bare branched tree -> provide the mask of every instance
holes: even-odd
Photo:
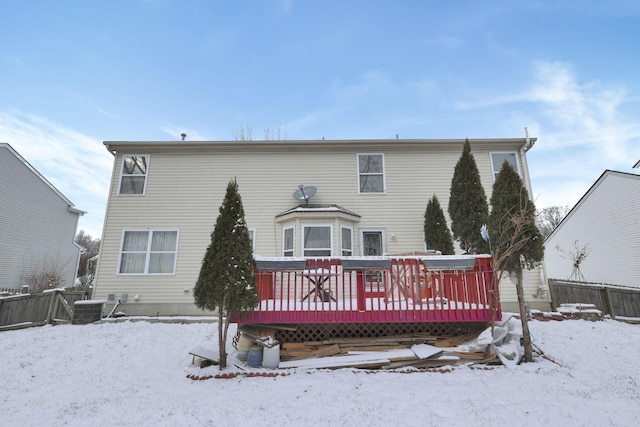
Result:
[[[561,222],[570,210],[568,206],[551,206],[538,210],[536,213],[536,223],[545,240]]]
[[[83,287],[85,291],[93,282],[95,275],[95,270],[96,266],[95,257],[98,255],[100,247],[100,239],[94,239],[91,235],[87,234],[84,230],[80,230],[76,236],[75,242],[84,249],[81,254],[78,266],[77,277],[79,280],[82,288]]]
[[[570,259],[572,263],[572,272],[568,280],[586,281],[580,269],[582,262],[587,258],[591,251],[588,247],[588,244],[580,246],[578,240],[573,241],[573,249],[568,252],[560,248],[560,246],[556,244],[556,249],[562,253],[561,257],[566,259]]]
[[[264,129],[265,135],[265,140],[286,140],[288,136],[286,128],[283,129],[282,125],[281,125],[276,129],[266,128]]]
[[[523,271],[532,269],[539,265],[544,255],[543,238],[535,222],[535,205],[530,199],[521,178],[512,166],[505,161],[494,183],[491,199],[492,210],[489,219],[489,233],[495,268],[498,272],[498,279],[506,272],[515,277],[519,309],[523,332],[524,360],[529,363],[533,360],[531,340],[528,325],[528,319],[529,315],[525,304],[523,278]]]
[[[38,293],[48,289],[54,289],[59,287],[64,284],[64,276],[66,267],[69,262],[63,262],[57,257],[44,257],[41,262],[24,271],[21,275],[20,280],[21,287],[27,286],[30,293]]]
[[[497,244],[492,246],[492,251],[494,262],[493,289],[498,289],[499,283],[502,278],[511,274],[516,274],[516,287],[519,309],[523,331],[523,343],[525,354],[525,360],[529,362],[532,361],[532,348],[530,334],[528,326],[528,315],[525,304],[523,280],[522,279],[522,269],[516,269],[514,273],[512,264],[514,256],[518,256],[530,243],[535,236],[527,232],[531,222],[531,218],[530,214],[526,208],[521,208],[514,212],[510,212],[504,215],[500,223],[501,227],[498,235],[493,237]]]
[[[242,122],[240,122],[237,129],[234,130],[234,137],[236,141],[245,141],[252,140],[253,138],[252,133],[252,129],[250,126],[246,125]]]

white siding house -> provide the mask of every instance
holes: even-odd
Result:
[[[437,195],[450,227],[447,211],[453,170],[462,153],[464,139],[446,140],[427,139],[413,140],[394,140],[241,141],[104,142],[105,146],[115,157],[94,296],[114,304],[117,300],[126,301],[121,308],[128,314],[202,314],[194,305],[192,292],[229,180],[237,180],[256,256],[320,256],[329,257],[393,254],[425,250],[423,230],[426,205],[431,196]],[[474,139],[470,142],[486,193],[489,198],[496,172],[506,158],[518,169],[531,193],[525,153],[535,139],[514,138],[510,139]],[[543,275],[538,270],[525,274],[525,289],[532,307],[549,308]],[[515,310],[517,298],[514,285],[508,279],[500,292],[505,309]],[[300,185],[316,187],[317,191],[307,202],[292,197]]]
[[[636,287],[640,288],[640,175],[606,170],[571,210],[545,241],[545,261],[548,278],[563,280],[572,279]],[[582,248],[586,248],[588,255],[579,265],[579,272],[574,270],[572,257]]]
[[[57,286],[73,286],[77,270],[81,248],[74,243],[79,217],[85,213],[77,208],[7,143],[0,143],[0,287],[9,288],[18,288],[22,286],[29,275],[56,271],[61,280]]]

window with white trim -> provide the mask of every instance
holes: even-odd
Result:
[[[341,226],[341,256],[353,256],[353,232],[352,228]]]
[[[285,228],[283,231],[283,256],[290,257],[294,256],[294,228]]]
[[[178,230],[125,230],[123,233],[118,271],[118,274],[175,274],[175,269],[177,256]]]
[[[504,162],[507,161],[514,169],[520,175],[520,171],[518,163],[516,152],[491,152],[491,160],[494,180],[500,171]]]
[[[357,155],[358,163],[358,177],[359,193],[385,193],[385,180],[384,155],[380,153],[364,153]]]
[[[319,226],[303,226],[303,256],[308,257],[316,257],[331,256],[332,252],[331,251],[331,230],[333,228],[329,225],[321,225]]]
[[[127,155],[123,156],[118,195],[144,195],[146,187],[149,158],[151,156],[145,155]]]
[[[256,246],[255,242],[256,230],[253,228],[249,229],[248,230],[251,243],[252,251],[255,255],[255,246]]]

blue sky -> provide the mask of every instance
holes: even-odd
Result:
[[[170,0],[0,1],[0,142],[8,142],[80,209],[88,211],[79,225],[95,237],[100,237],[113,161],[101,142],[108,140],[178,140],[184,131],[190,140],[230,140],[240,126],[252,129],[254,139],[264,139],[265,129],[280,130],[287,139],[417,138],[459,138],[524,137],[524,127],[538,140],[528,157],[536,206],[574,205],[605,169],[640,173],[631,167],[640,159],[640,58],[637,45],[640,40],[640,3],[635,0],[495,1],[336,1],[252,0],[240,1]]]

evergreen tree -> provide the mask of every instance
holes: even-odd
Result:
[[[438,199],[436,195],[434,195],[428,202],[425,213],[424,232],[426,245],[428,249],[440,250],[443,255],[449,255],[454,254],[454,249],[451,234],[446,222],[445,216]]]
[[[219,210],[219,215],[216,221],[215,227],[211,234],[211,242],[207,249],[203,259],[200,272],[194,290],[194,295],[196,306],[202,309],[217,310],[218,320],[220,367],[225,369],[227,356],[226,349],[227,333],[231,316],[240,311],[254,308],[258,301],[255,273],[253,267],[252,247],[248,230],[246,225],[243,206],[235,179],[228,184],[224,200]]]
[[[524,353],[525,362],[533,361],[530,335],[527,321],[528,315],[525,307],[523,283],[523,269],[531,270],[541,261],[544,255],[543,240],[542,234],[536,225],[536,213],[535,204],[531,201],[521,178],[511,165],[505,160],[493,186],[491,201],[492,210],[489,219],[488,229],[494,260],[494,266],[498,280],[505,271],[516,277],[516,287],[521,321],[523,329]]]
[[[489,253],[488,244],[482,239],[479,231],[481,226],[487,222],[488,214],[488,206],[485,192],[481,183],[480,176],[475,160],[471,152],[470,141],[466,138],[462,154],[455,167],[451,185],[448,210],[451,221],[451,229],[455,240],[459,242],[461,249],[467,253]]]

